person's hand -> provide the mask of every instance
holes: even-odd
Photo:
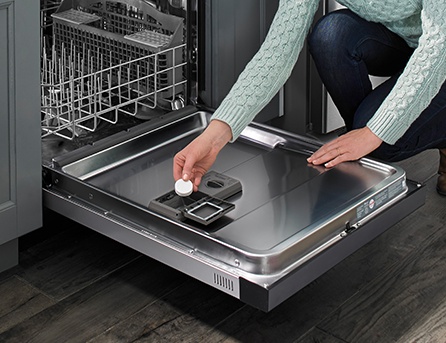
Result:
[[[181,151],[174,157],[173,174],[175,181],[181,178],[186,181],[191,180],[194,186],[194,190],[196,192],[203,176],[213,164],[219,152],[232,138],[232,131],[228,124],[218,120],[213,120],[204,132]]]
[[[328,143],[323,146],[310,157],[307,161],[315,165],[319,165],[323,164],[328,168],[333,167],[342,162],[356,160],[368,154],[378,148],[383,141],[373,133],[367,126],[363,128],[351,131]]]

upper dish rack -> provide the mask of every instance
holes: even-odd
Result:
[[[183,18],[163,13],[142,0],[65,0],[52,15],[52,35],[50,40],[42,39],[41,86],[42,136],[54,134],[71,140],[84,130],[95,131],[100,120],[116,124],[119,113],[149,118],[153,110],[161,108],[171,110],[183,107],[186,82],[184,75],[185,63],[184,25]]]

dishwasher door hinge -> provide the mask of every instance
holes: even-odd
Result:
[[[51,173],[46,170],[47,169],[42,169],[42,187],[46,189],[50,189],[53,186]]]
[[[358,222],[352,225],[351,225],[349,221],[348,220],[345,224],[345,229],[341,234],[342,237],[348,236],[347,235],[352,233],[357,230],[360,226],[360,223]]]

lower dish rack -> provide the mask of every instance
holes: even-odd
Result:
[[[142,1],[131,2],[87,1],[62,2],[58,10],[51,14],[51,35],[42,41],[41,74],[41,89],[42,137],[54,134],[70,140],[85,131],[95,131],[101,120],[114,124],[118,121],[119,113],[149,119],[153,116],[158,116],[160,108],[169,111],[184,107],[185,92],[187,80],[184,75],[186,66],[185,53],[186,44],[183,43],[183,18],[161,13]]]

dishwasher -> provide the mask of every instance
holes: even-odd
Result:
[[[321,142],[255,121],[245,129],[239,139],[222,150],[211,170],[204,177],[198,191],[181,198],[173,191],[172,163],[174,155],[200,134],[208,125],[213,109],[200,94],[204,58],[212,58],[202,52],[212,39],[206,36],[206,2],[179,0],[160,1],[136,0],[65,0],[60,3],[46,0],[41,9],[41,116],[43,183],[43,202],[46,207],[209,285],[263,311],[271,310],[423,204],[425,196],[424,187],[408,180],[400,167],[367,158],[342,164],[332,169],[307,164],[306,158],[321,146]]]

